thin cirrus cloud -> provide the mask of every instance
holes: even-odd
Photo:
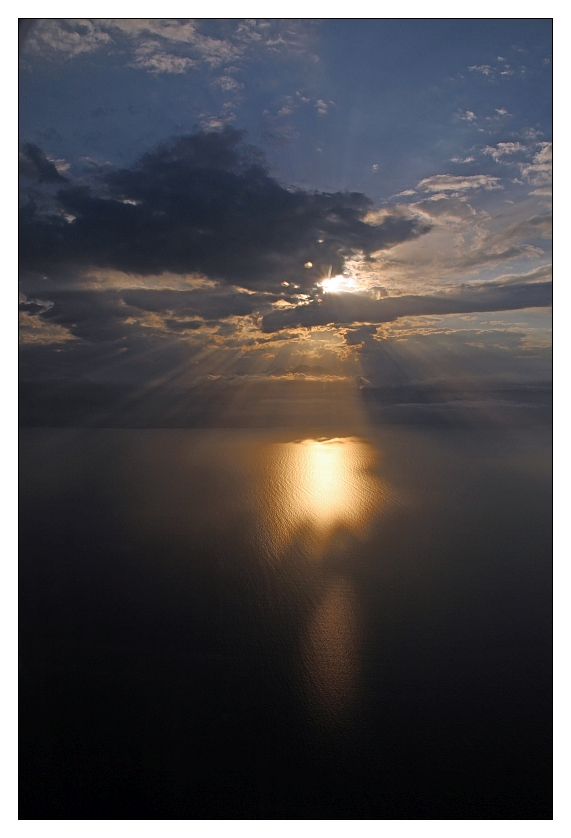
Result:
[[[427,192],[465,192],[470,190],[479,189],[490,190],[503,188],[499,182],[500,178],[484,174],[479,175],[461,176],[455,176],[446,174],[425,178],[418,183],[417,189]]]

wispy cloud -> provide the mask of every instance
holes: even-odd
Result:
[[[521,173],[528,181],[537,186],[546,186],[551,184],[552,176],[552,144],[548,142],[540,143],[540,148],[534,155],[530,164],[521,164]]]
[[[500,178],[488,175],[455,176],[448,174],[437,175],[421,180],[418,184],[416,188],[426,192],[463,192],[476,189],[482,189],[486,190],[501,189],[502,187],[499,183]]]
[[[101,19],[51,19],[38,21],[26,43],[26,49],[47,59],[70,59],[102,49],[117,53],[126,49],[131,52],[127,65],[155,74],[170,73],[179,74],[194,69],[216,70],[234,62],[239,62],[255,52],[271,55],[311,55],[307,49],[310,24],[294,21],[268,20],[236,20],[231,22],[223,38],[203,33],[201,20],[154,19]]]
[[[178,55],[174,55],[164,50],[159,42],[155,41],[144,41],[134,50],[134,59],[130,62],[130,66],[138,69],[142,69],[154,74],[170,73],[175,74],[185,73],[190,69],[197,66],[197,61],[190,58]]]
[[[519,142],[499,142],[496,147],[488,146],[483,149],[483,153],[491,156],[494,160],[499,161],[506,157],[519,153],[527,152],[527,147]]]
[[[45,56],[49,58],[74,58],[82,54],[94,52],[104,47],[113,46],[113,40],[111,36],[99,22],[86,19],[62,20],[44,19],[35,25],[25,45],[25,49]]]
[[[487,77],[493,76],[493,71],[490,65],[484,64],[482,65],[475,65],[468,67],[469,71],[478,72]]]
[[[469,72],[481,75],[490,82],[497,82],[515,75],[521,77],[525,77],[528,72],[528,67],[521,65],[515,67],[504,57],[498,55],[497,59],[490,64],[473,65],[468,67]],[[521,58],[514,57],[514,61],[521,60]]]

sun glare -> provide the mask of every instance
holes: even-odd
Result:
[[[356,289],[356,284],[354,280],[348,277],[340,275],[324,279],[320,284],[325,293],[335,293],[352,291]]]

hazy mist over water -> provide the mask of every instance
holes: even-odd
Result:
[[[22,806],[27,818],[550,818],[551,565],[550,560],[551,494],[549,428],[373,428],[365,435],[325,436],[317,430],[232,430],[24,429],[21,433],[21,614],[23,763]]]

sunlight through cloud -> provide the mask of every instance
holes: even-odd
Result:
[[[356,283],[352,278],[341,275],[336,276],[325,279],[319,284],[325,293],[334,293],[355,291],[357,287]]]

